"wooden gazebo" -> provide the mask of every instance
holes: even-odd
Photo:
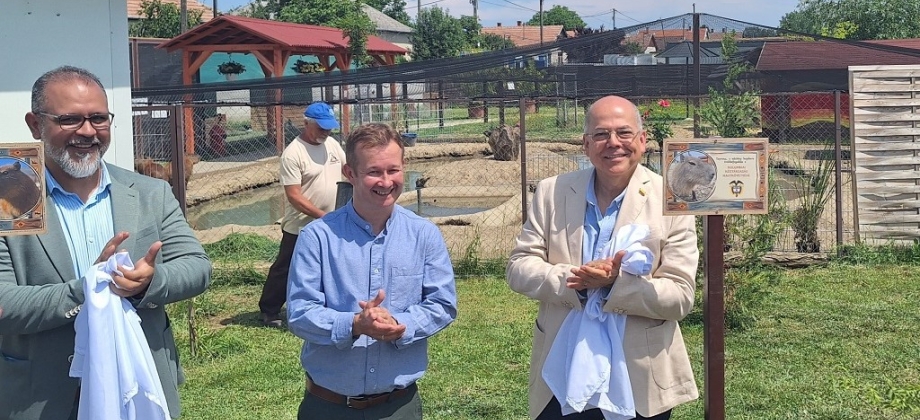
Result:
[[[315,55],[327,72],[336,69],[346,73],[350,67],[352,57],[347,48],[349,40],[340,29],[227,15],[223,15],[159,45],[171,52],[181,48],[183,59],[183,84],[192,85],[192,77],[214,52],[236,52],[249,53],[256,57],[266,78],[282,77],[291,55]],[[368,36],[367,51],[377,65],[395,65],[396,57],[406,53],[405,49],[375,36]],[[274,138],[279,151],[284,146],[281,105],[269,108],[267,115],[268,136]],[[185,123],[186,153],[194,154],[194,125]],[[347,132],[349,117],[348,107],[343,107],[343,131]],[[192,109],[186,108],[185,121],[192,121]],[[281,101],[281,90],[275,90],[276,100]]]

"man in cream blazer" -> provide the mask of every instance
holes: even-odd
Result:
[[[586,117],[583,146],[593,168],[565,174],[543,180],[537,185],[527,219],[518,238],[507,268],[507,278],[511,289],[541,302],[534,332],[529,395],[530,417],[534,419],[562,419],[560,405],[541,376],[543,364],[566,316],[574,308],[583,309],[586,290],[601,288],[607,293],[603,311],[627,315],[623,347],[638,419],[669,419],[672,407],[699,397],[683,339],[677,322],[689,313],[693,305],[698,252],[693,216],[667,217],[662,215],[662,178],[639,164],[645,149],[646,137],[637,108],[625,98],[610,96],[594,102]],[[650,227],[651,235],[642,242],[655,256],[650,275],[640,277],[619,271],[619,256],[601,261],[591,261],[583,256],[587,211],[594,212],[597,207],[599,216],[614,214],[614,231],[627,224],[644,224]],[[595,409],[564,418],[603,419],[602,413]],[[595,238],[601,247],[609,238]],[[594,194],[587,194],[592,185]]]

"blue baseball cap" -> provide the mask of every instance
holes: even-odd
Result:
[[[327,104],[323,102],[315,102],[307,107],[304,112],[304,116],[313,120],[324,130],[329,130],[338,129],[340,126],[338,121],[336,120],[333,109]]]

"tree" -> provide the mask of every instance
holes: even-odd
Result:
[[[132,24],[129,28],[129,36],[140,37],[163,38],[172,38],[180,34],[181,28],[181,12],[179,8],[176,4],[168,3],[162,3],[161,0],[143,0],[140,5],[142,18],[137,22]],[[190,28],[202,24],[202,10],[187,10],[187,27]]]
[[[367,54],[366,47],[368,36],[374,33],[376,28],[361,8],[362,0],[347,1],[339,0],[267,0],[252,2],[248,9],[241,10],[240,14],[245,16],[264,19],[271,19],[288,22],[324,26],[334,27],[342,30],[345,36],[349,37],[348,51],[352,54],[354,62],[361,64],[367,64],[371,61]],[[400,0],[391,0],[395,3]]]
[[[511,40],[495,34],[484,34],[481,38],[481,49],[488,51],[492,51],[504,49],[514,48],[515,44]]]
[[[482,27],[474,17],[466,15],[460,17],[459,22],[464,33],[465,43],[465,49],[470,50],[481,48],[481,31]]]
[[[362,9],[360,2],[347,2],[349,11],[346,15],[340,17],[333,25],[343,30],[343,34],[349,38],[348,49],[355,63],[361,65],[370,66],[373,62],[372,58],[368,55],[366,48],[368,37],[375,32],[376,28],[374,24]]]
[[[780,28],[805,33],[862,40],[873,39],[895,39],[920,37],[920,20],[915,18],[920,15],[920,2],[913,0],[801,0],[796,9],[781,18]]]
[[[721,45],[721,55],[724,62],[728,64],[727,73],[723,81],[723,91],[718,91],[712,87],[709,88],[709,99],[699,110],[701,118],[712,126],[720,136],[728,138],[747,137],[747,129],[756,125],[758,121],[757,101],[759,100],[759,92],[748,89],[735,94],[731,92],[740,90],[736,83],[743,74],[751,70],[750,66],[738,57],[738,49],[734,30],[727,36],[723,37]]]
[[[269,20],[274,20],[280,11],[281,7],[279,0],[264,0],[262,1],[253,1],[248,4],[231,10],[231,14],[237,14],[240,16],[255,18]]]
[[[453,57],[458,56],[463,49],[465,42],[464,32],[459,20],[450,16],[446,11],[437,6],[433,6],[420,12],[412,36],[413,51],[412,56],[414,60],[418,60]]]
[[[742,33],[742,38],[750,38],[769,37],[773,37],[777,36],[777,31],[773,29],[753,26],[745,27]]]
[[[628,41],[623,45],[624,49],[624,54],[631,55],[637,55],[645,53],[645,49],[642,45],[635,41]]]
[[[374,8],[381,11],[388,16],[408,26],[411,26],[411,21],[409,16],[405,9],[407,3],[403,0],[365,0],[365,3]]]
[[[554,5],[549,11],[544,11],[542,25],[563,25],[564,30],[571,30],[582,29],[586,27],[585,23],[577,13],[569,9],[565,6]],[[531,19],[527,25],[540,25],[540,14],[538,11]]]

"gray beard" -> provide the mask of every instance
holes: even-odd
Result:
[[[104,154],[107,148],[101,148],[85,154],[71,158],[75,155],[68,152],[66,146],[62,148],[51,147],[46,142],[46,156],[57,164],[66,173],[74,178],[80,179],[88,177],[96,173],[101,165],[101,158]]]

